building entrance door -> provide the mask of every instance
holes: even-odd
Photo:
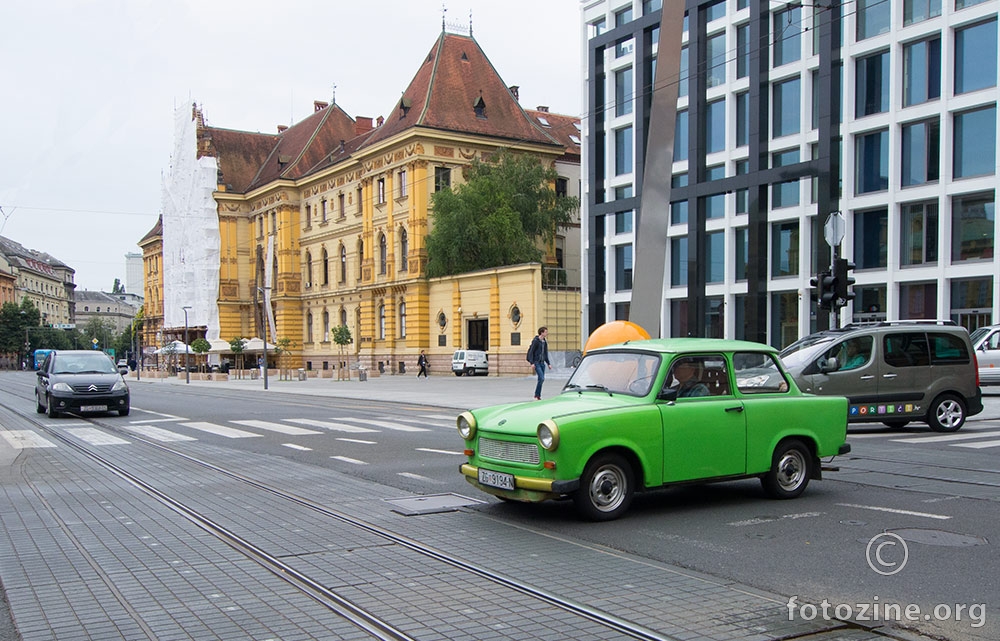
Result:
[[[468,321],[467,327],[468,331],[468,340],[467,349],[471,350],[488,351],[489,327],[488,319],[473,319]]]
[[[951,315],[953,321],[967,329],[970,333],[982,326],[986,326],[992,323],[992,313],[980,310],[958,309],[952,311]]]

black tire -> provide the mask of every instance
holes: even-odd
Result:
[[[46,409],[44,405],[41,402],[41,398],[36,391],[36,412],[40,414],[45,413]]]
[[[882,423],[892,429],[901,429],[907,425],[911,422],[907,420],[887,420]]]
[[[631,466],[622,456],[610,452],[598,455],[589,461],[580,480],[580,488],[572,495],[575,505],[580,514],[593,521],[610,521],[618,518],[629,508],[634,492],[634,473]]]
[[[46,400],[47,402],[47,416],[52,419],[57,418],[61,415],[58,411],[54,409],[54,405],[51,396],[47,396]]]
[[[118,410],[118,415],[124,417],[124,416],[128,416],[130,412],[130,408],[131,407],[127,406],[125,408],[121,409]]]
[[[966,407],[963,401],[955,395],[945,394],[934,400],[928,412],[927,423],[934,432],[956,432],[963,426],[967,415]]]
[[[458,377],[462,376],[463,373],[460,369],[459,371],[455,371],[454,374]]]
[[[812,475],[814,462],[813,457],[808,447],[799,440],[792,439],[780,443],[772,457],[772,465],[770,471],[761,478],[762,487],[768,496],[775,499],[790,499],[795,498],[802,494],[806,488]]]

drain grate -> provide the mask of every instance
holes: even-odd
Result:
[[[456,511],[463,507],[469,507],[485,503],[487,502],[453,493],[439,494],[384,500],[394,506],[393,511],[406,516],[440,513]]]

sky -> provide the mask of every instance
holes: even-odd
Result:
[[[387,116],[440,34],[443,8],[446,21],[467,30],[471,13],[473,36],[507,85],[519,85],[520,102],[525,109],[545,105],[553,112],[581,116],[583,98],[579,0],[377,0],[353,2],[342,0],[48,0],[41,2],[1,2],[0,11],[0,235],[50,255],[74,269],[77,289],[111,291],[116,277],[125,285],[125,254],[140,251],[136,243],[153,228],[161,209],[161,180],[169,168],[175,109],[198,102],[209,126],[273,133],[312,114],[314,100],[335,101],[351,116]]]

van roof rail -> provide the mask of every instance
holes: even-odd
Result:
[[[844,329],[853,328],[887,327],[892,326],[905,326],[924,325],[947,326],[956,326],[957,323],[949,319],[907,319],[905,320],[880,321],[851,323],[843,327]]]

